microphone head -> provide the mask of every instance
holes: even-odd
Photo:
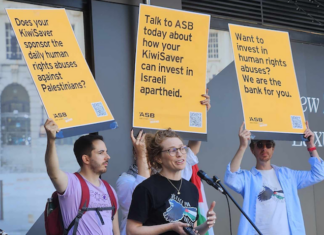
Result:
[[[199,177],[203,176],[205,172],[204,172],[201,170],[200,169],[197,173],[197,174]]]
[[[197,172],[197,174],[200,178],[205,179],[206,173],[204,171],[200,170]]]

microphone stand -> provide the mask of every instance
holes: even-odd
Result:
[[[258,233],[259,235],[263,235],[262,234],[256,226],[251,220],[248,216],[243,210],[237,203],[234,199],[226,189],[221,183],[219,178],[217,176],[213,176],[214,183],[217,185],[212,185],[216,190],[220,190],[217,188],[219,187],[224,190],[223,191],[222,194],[227,195],[232,201],[245,217]]]

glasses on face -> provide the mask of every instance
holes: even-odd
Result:
[[[269,141],[265,142],[265,143],[261,141],[258,141],[256,144],[257,148],[262,149],[263,149],[265,145],[267,149],[269,149],[273,147],[273,143]]]
[[[163,150],[162,152],[168,152],[170,156],[176,156],[178,151],[179,151],[183,154],[188,153],[189,148],[187,146],[183,146],[179,148],[171,148],[167,150]]]

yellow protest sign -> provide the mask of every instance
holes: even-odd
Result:
[[[45,108],[49,117],[54,120],[62,131],[60,136],[63,137],[97,131],[116,127],[113,117],[92,75],[76,40],[74,33],[64,9],[44,9],[40,10],[24,9],[6,9],[12,26],[32,77]]]
[[[301,134],[305,129],[305,119],[301,104],[298,86],[293,61],[288,32],[269,30],[229,24],[229,27],[232,41],[236,70],[243,109],[246,128],[251,131]]]
[[[201,95],[206,93],[206,71],[208,39],[210,16],[206,15],[152,6],[146,5],[140,5],[138,29],[135,73],[134,92],[133,121],[133,127],[156,129],[160,129],[171,128],[177,131],[206,134],[207,133],[206,112],[206,107],[199,102],[204,99]]]

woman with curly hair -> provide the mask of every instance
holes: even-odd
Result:
[[[154,174],[158,172],[149,165],[147,155],[147,149],[146,147],[154,135],[140,131],[136,138],[131,129],[131,139],[133,146],[134,159],[134,163],[129,167],[128,171],[121,174],[116,183],[116,189],[118,197],[118,200],[122,214],[121,226],[120,227],[121,235],[126,235],[126,226],[128,214],[130,206],[132,199],[132,195],[137,185],[139,184]],[[181,172],[182,178],[183,178],[189,181],[192,175],[192,166],[196,165],[198,161],[197,155],[200,149],[201,141],[189,141],[188,144],[189,149],[188,149],[186,165],[184,169]],[[207,112],[211,107],[210,103],[210,99],[207,89],[207,93],[202,95],[205,99],[200,102],[201,104],[206,106]]]
[[[189,148],[184,144],[179,136],[170,129],[162,130],[156,132],[147,145],[147,153],[149,165],[160,171],[138,185],[134,191],[127,221],[127,234],[131,235],[178,234],[185,235],[184,227],[193,227],[194,231],[200,234],[205,234],[211,226],[213,226],[216,220],[216,215],[213,210],[215,202],[212,203],[207,214],[207,221],[196,228],[196,222],[198,218],[198,203],[199,195],[196,186],[181,177],[181,172],[186,166],[187,155]]]

